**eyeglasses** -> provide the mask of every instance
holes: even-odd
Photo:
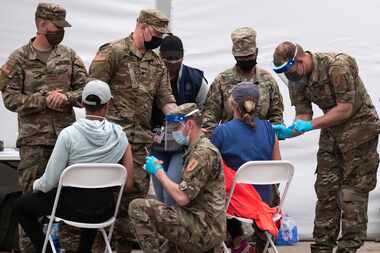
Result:
[[[288,61],[279,66],[275,66],[273,63],[273,71],[276,73],[281,74],[279,73],[284,73],[288,71],[295,65],[296,61],[297,50],[297,46],[295,44],[295,52],[293,58],[288,60]]]

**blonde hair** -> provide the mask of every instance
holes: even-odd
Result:
[[[255,121],[255,117],[254,115],[256,111],[256,106],[257,102],[255,98],[247,96],[239,103],[237,103],[231,96],[230,99],[230,103],[232,107],[236,110],[237,110],[240,115],[241,121],[242,121],[247,125],[252,128],[256,127]]]

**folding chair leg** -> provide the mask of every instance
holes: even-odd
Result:
[[[111,240],[114,228],[114,223],[110,226],[108,234],[108,239],[111,243]]]
[[[267,239],[265,247],[263,251],[263,253],[269,252],[268,251],[269,246],[269,242]]]
[[[53,222],[51,221],[50,220],[48,226],[45,236],[44,244],[43,246],[42,253],[44,253],[46,252],[48,245],[49,247],[49,244],[52,249],[53,253],[57,253],[53,242],[51,238],[50,232],[51,234],[52,226]]]
[[[230,253],[230,252],[225,243],[224,241],[223,243],[223,247],[224,253]]]
[[[267,249],[269,243],[271,245],[273,250],[274,250],[275,253],[279,253],[272,239],[271,233],[270,235],[266,230],[265,233],[265,234],[267,238],[267,243],[265,249]],[[263,251],[266,252],[266,250]]]
[[[112,253],[112,248],[111,250],[110,242],[104,229],[105,228],[99,228],[100,231],[102,235],[106,245],[105,252],[106,253],[108,250],[108,253]]]

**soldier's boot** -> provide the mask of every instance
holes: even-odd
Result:
[[[349,248],[339,248],[338,246],[338,250],[337,248],[336,253],[353,253],[357,252],[357,249]]]
[[[333,247],[329,246],[325,246],[320,244],[314,244],[316,243],[312,244],[311,245],[311,253],[332,253],[333,251]]]

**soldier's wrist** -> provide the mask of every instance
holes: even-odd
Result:
[[[162,167],[161,167],[157,169],[154,175],[157,177],[159,177],[165,175],[166,175],[166,174]]]

